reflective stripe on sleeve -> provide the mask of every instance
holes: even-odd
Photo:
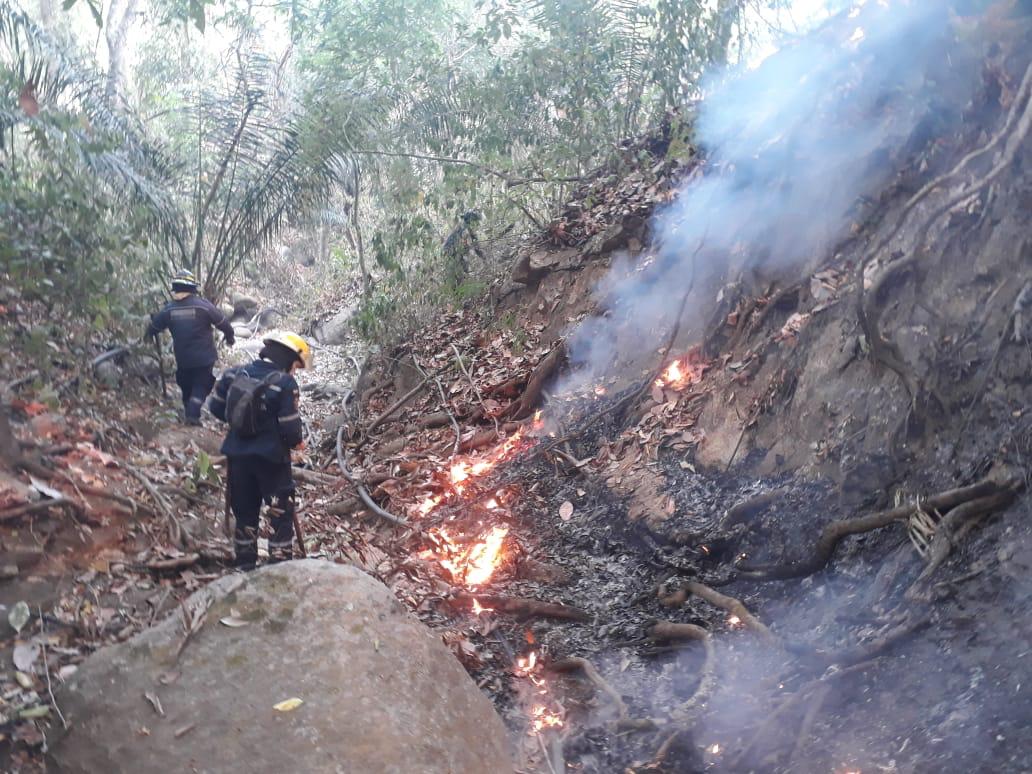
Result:
[[[281,423],[285,423],[296,420],[300,419],[300,414],[296,412],[285,417],[279,417],[278,420]]]

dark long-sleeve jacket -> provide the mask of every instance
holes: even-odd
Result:
[[[217,353],[212,332],[212,327],[217,327],[231,343],[234,338],[233,328],[223,313],[206,299],[193,294],[185,298],[171,301],[160,311],[152,316],[146,335],[153,336],[166,329],[171,331],[177,367],[182,369],[212,366],[217,360]]]
[[[231,427],[220,451],[228,456],[257,455],[275,462],[290,461],[290,451],[301,443],[303,436],[302,422],[298,410],[299,386],[293,377],[269,361],[257,360],[246,366],[227,369],[220,378],[210,402],[209,407],[213,415],[223,422],[227,421],[226,402],[230,386],[234,378],[242,371],[254,379],[263,380],[274,372],[279,374],[271,379],[265,391],[265,411],[260,423],[258,434],[252,438],[241,438]]]

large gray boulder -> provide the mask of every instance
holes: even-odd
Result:
[[[490,703],[439,640],[403,608],[384,585],[353,567],[304,559],[220,579],[188,599],[187,610],[207,610],[206,618],[176,658],[185,636],[182,612],[120,645],[104,648],[87,660],[56,698],[71,727],[50,745],[49,763],[53,772],[338,772],[496,774],[512,771],[504,728]],[[293,697],[304,702],[290,711],[273,707]]]

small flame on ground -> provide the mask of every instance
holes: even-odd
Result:
[[[561,715],[543,705],[536,705],[531,709],[532,723],[535,732],[539,732],[547,728],[558,728],[563,726],[563,721]]]
[[[485,504],[485,507],[490,510],[498,509],[499,505],[498,501],[494,498],[490,498]]]
[[[480,537],[478,541],[471,546],[464,548],[453,539],[444,528],[430,531],[431,537],[450,555],[437,561],[449,572],[453,578],[470,586],[482,585],[490,579],[500,562],[504,541],[509,531],[507,527],[494,526]]]
[[[708,748],[708,752],[713,755],[719,755],[722,749],[719,743],[714,743]]]
[[[531,672],[535,668],[537,661],[537,655],[535,651],[531,651],[526,657],[517,657],[516,661],[517,667],[520,672],[527,673]]]
[[[523,432],[522,427],[493,451],[491,455],[486,458],[475,461],[469,460],[459,460],[452,463],[449,469],[449,480],[453,490],[442,494],[427,496],[417,508],[417,513],[421,516],[426,516],[452,494],[463,495],[470,479],[481,476],[493,469],[497,464],[507,459],[518,447],[523,439]]]
[[[493,610],[492,608],[484,608],[475,597],[472,601],[472,610],[474,614],[478,616],[485,612],[489,612]]]
[[[728,619],[727,624],[732,627],[736,627],[742,624],[742,621],[740,617],[736,615],[731,615]]]
[[[702,378],[703,365],[689,362],[690,355],[671,361],[654,383],[658,388],[668,387],[677,390],[681,390],[698,381]]]

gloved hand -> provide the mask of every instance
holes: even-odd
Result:
[[[232,348],[235,344],[235,337],[226,336],[224,338],[224,342],[228,347]]]

